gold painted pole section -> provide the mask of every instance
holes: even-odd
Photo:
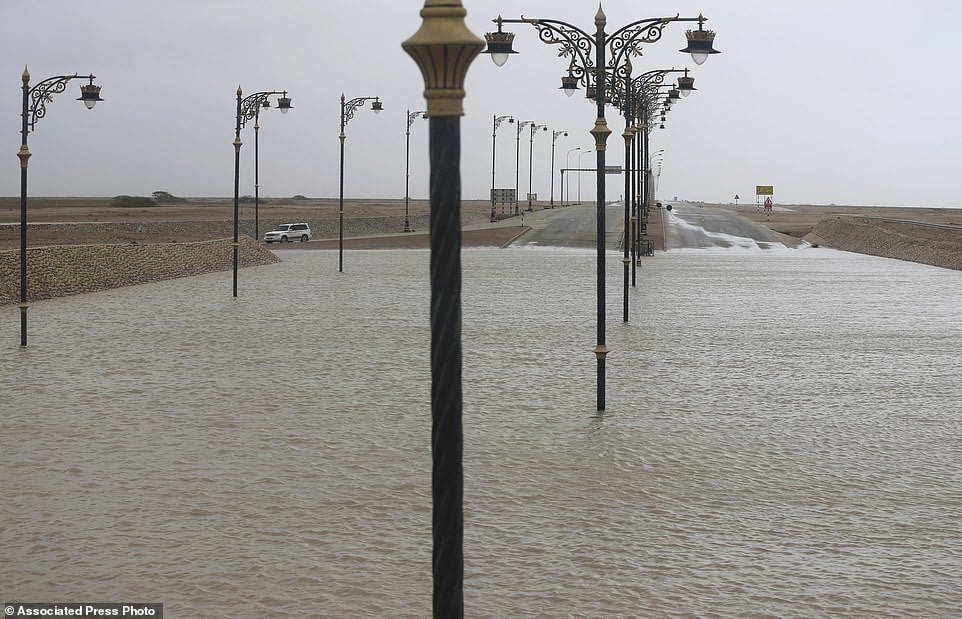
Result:
[[[459,0],[426,0],[420,14],[423,19],[420,29],[402,44],[402,48],[412,57],[420,69],[425,83],[425,94],[428,117],[463,116],[464,81],[469,65],[484,47],[484,42],[470,31],[465,24],[466,11]]]

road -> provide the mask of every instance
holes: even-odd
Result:
[[[781,245],[769,229],[762,225],[724,209],[697,206],[686,202],[673,202],[671,211],[664,212],[666,243],[668,249],[727,247],[758,248],[765,249]]]
[[[702,207],[684,202],[673,202],[671,211],[662,211],[667,249],[723,247],[769,248],[780,245],[767,228],[727,210],[709,207]],[[596,210],[593,203],[525,213],[525,224],[531,229],[514,241],[512,246],[543,246],[589,248],[596,248]],[[612,203],[606,208],[606,249],[618,251],[624,226],[624,205]]]
[[[594,203],[575,205],[525,213],[525,225],[532,228],[514,241],[511,246],[551,246],[555,247],[596,248],[597,234],[596,207]],[[606,248],[612,250],[619,249],[623,229],[624,209],[623,204],[609,204],[606,208]]]

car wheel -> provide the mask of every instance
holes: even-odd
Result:
[[[308,237],[306,234],[301,236],[301,242],[306,242],[308,241]]]
[[[280,241],[281,243],[285,243],[288,242],[288,238],[286,236],[282,236]]]

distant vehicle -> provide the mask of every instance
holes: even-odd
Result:
[[[308,241],[311,237],[311,231],[308,223],[288,223],[278,225],[272,230],[267,232],[264,236],[264,241],[267,243],[278,242],[282,243],[291,242],[295,239],[299,239],[302,243]]]

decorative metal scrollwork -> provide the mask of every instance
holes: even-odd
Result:
[[[33,130],[36,123],[39,118],[43,118],[46,114],[46,104],[52,101],[52,95],[65,92],[67,82],[80,76],[77,74],[66,76],[58,76],[47,79],[35,85],[28,91],[30,102],[27,112],[29,130]]]
[[[268,96],[275,95],[285,94],[280,91],[265,91],[252,94],[248,96],[241,101],[240,115],[239,117],[240,123],[240,128],[243,128],[249,120],[253,119],[258,114],[260,107],[268,107]]]
[[[367,101],[372,100],[378,100],[378,97],[358,97],[342,103],[342,126],[347,124],[354,116],[355,112]]]
[[[668,24],[674,21],[679,21],[680,13],[672,17],[652,18],[632,23],[620,29],[608,38],[609,57],[608,68],[613,70],[620,66],[624,57],[628,52],[635,56],[640,55],[638,45],[656,42],[661,39],[663,28]]]

